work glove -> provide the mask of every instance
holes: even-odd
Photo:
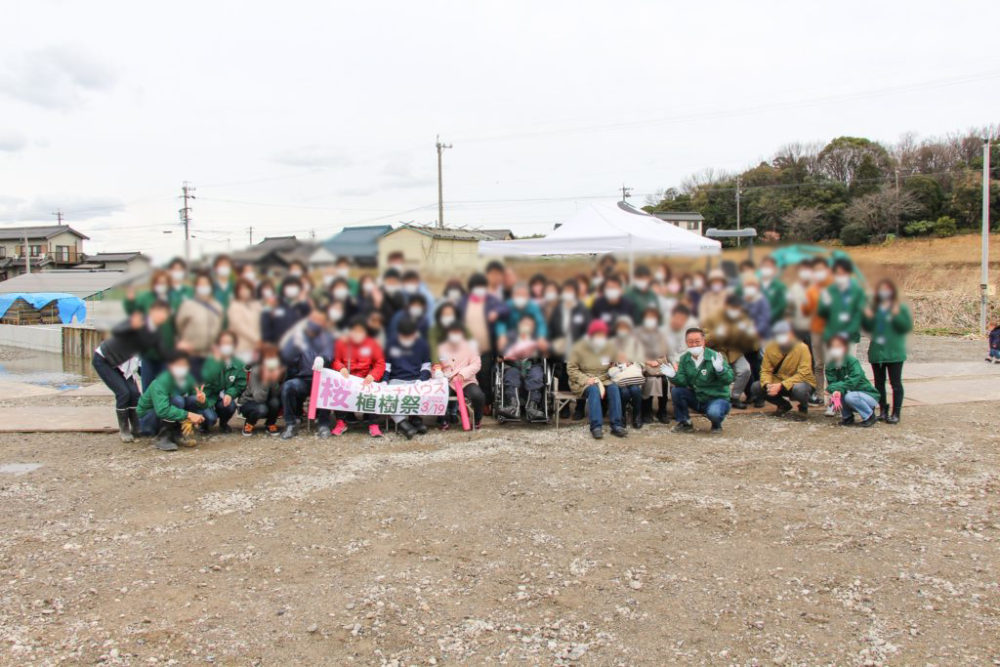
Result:
[[[720,354],[716,354],[713,359],[712,363],[714,370],[718,373],[722,373],[725,367],[724,364],[724,360]]]
[[[316,356],[313,363],[312,368],[313,371],[319,371],[323,369],[325,365],[324,359],[320,356]]]
[[[671,364],[667,363],[660,366],[661,374],[668,378],[674,378],[676,374],[675,370]]]

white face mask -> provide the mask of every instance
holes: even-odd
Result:
[[[832,347],[827,350],[826,358],[831,361],[837,363],[841,362],[845,356],[845,349],[841,347],[832,348]]]
[[[614,302],[618,301],[621,296],[621,290],[616,288],[605,289],[605,296],[609,301]]]
[[[175,283],[179,283],[183,282],[186,276],[186,272],[183,270],[174,270],[170,272],[171,281]]]
[[[448,290],[447,299],[453,303],[457,303],[460,300],[462,295],[461,291],[456,289]]]
[[[413,295],[418,293],[419,289],[419,283],[406,283],[403,288],[405,293],[409,295]]]
[[[400,286],[397,284],[387,284],[383,286],[384,292],[388,295],[394,295],[400,292]]]
[[[714,282],[709,286],[712,292],[718,293],[722,292],[725,286],[722,282]]]
[[[549,303],[554,302],[558,300],[558,292],[546,292],[544,296],[544,300]]]
[[[829,273],[825,269],[821,269],[813,272],[813,280],[817,283],[822,283],[826,281],[828,277]]]
[[[168,293],[169,287],[161,283],[154,285],[153,290],[159,297],[164,297]]]
[[[223,264],[216,267],[216,274],[219,278],[224,279],[228,278],[231,273],[231,266]]]
[[[212,292],[212,287],[207,285],[198,285],[195,290],[197,296],[206,297],[211,296]]]
[[[680,292],[681,287],[679,283],[672,280],[666,287],[668,293],[672,294],[676,294]]]
[[[456,345],[461,344],[464,340],[463,335],[459,332],[453,332],[448,335],[448,339],[451,344]]]
[[[888,301],[892,300],[893,296],[892,290],[886,289],[882,289],[878,291],[878,296],[880,300],[884,301]]]
[[[701,278],[697,278],[692,281],[692,288],[695,290],[700,291],[704,289],[705,285],[704,280],[700,279]]]
[[[704,351],[704,346],[695,346],[693,347],[689,347],[688,350],[694,358],[700,358]]]
[[[643,323],[644,327],[648,329],[656,329],[658,325],[657,319],[653,317],[644,318]]]
[[[267,300],[273,299],[275,295],[274,290],[266,289],[261,291],[262,299]]]
[[[322,283],[325,287],[329,287],[333,283],[335,279],[335,275],[324,274],[322,277]]]
[[[301,291],[299,285],[289,285],[284,288],[283,292],[286,298],[290,299],[294,299],[298,297]]]
[[[349,267],[338,267],[336,270],[336,275],[342,277],[346,278],[349,274]]]
[[[410,307],[408,310],[410,317],[415,320],[419,320],[424,314],[423,308],[419,307]]]
[[[837,286],[842,290],[848,288],[850,284],[850,276],[846,275],[837,275],[834,280]]]
[[[289,271],[288,276],[294,278],[301,278],[303,274],[302,274],[301,270],[295,269]]]
[[[333,295],[335,299],[342,300],[346,300],[349,295],[349,291],[347,288],[340,287],[333,289]]]
[[[171,368],[170,371],[171,375],[177,384],[181,385],[185,384],[189,374],[189,370],[187,366],[183,367]]]
[[[399,338],[398,341],[402,347],[407,348],[411,348],[415,344],[416,340],[415,338]]]
[[[791,342],[791,338],[790,334],[784,333],[780,334],[775,334],[775,341],[778,345],[782,347],[787,346]]]
[[[519,309],[523,309],[528,303],[528,297],[518,296],[512,299],[514,306]]]
[[[595,351],[599,351],[605,347],[607,343],[607,338],[604,335],[600,336],[590,337],[590,344]]]
[[[532,326],[528,325],[526,326],[521,326],[518,330],[521,337],[524,338],[530,337],[533,333],[534,330]]]
[[[576,295],[572,292],[564,292],[561,296],[562,301],[565,303],[573,303],[576,299]]]
[[[726,315],[730,320],[734,320],[739,318],[741,314],[741,310],[734,308],[726,308]]]
[[[743,291],[746,298],[750,299],[754,299],[758,294],[758,288],[754,286],[746,286]]]
[[[657,272],[654,276],[655,280],[659,282],[664,282],[666,279],[666,274],[663,272]]]
[[[369,282],[370,283],[365,283],[362,287],[362,292],[367,295],[371,294],[374,290],[375,286],[374,284]]]
[[[264,368],[271,370],[277,370],[280,366],[280,362],[278,358],[274,357],[269,357],[264,362]]]
[[[616,331],[616,335],[619,340],[623,340],[628,338],[630,331],[625,329],[620,330]]]
[[[810,282],[813,278],[813,274],[810,270],[806,269],[800,269],[798,272],[798,277],[800,281],[805,282]]]
[[[366,337],[366,332],[362,331],[361,332],[355,331],[351,331],[350,336],[351,341],[355,344],[359,344],[363,343]]]
[[[219,351],[220,355],[225,358],[228,358],[232,356],[234,352],[234,346],[230,344],[224,344],[219,346]]]
[[[455,315],[442,315],[440,318],[440,323],[442,327],[448,327],[455,322]]]
[[[251,271],[248,271],[243,274],[244,279],[251,283],[256,283],[257,279],[255,272]]]
[[[634,287],[638,290],[642,291],[646,290],[649,286],[649,282],[646,280],[635,280],[634,283]]]
[[[774,268],[769,266],[761,267],[760,272],[761,276],[769,279],[774,277],[776,272]]]
[[[482,286],[478,286],[472,289],[472,294],[478,298],[484,298],[487,294],[487,288]]]
[[[343,316],[343,310],[336,308],[330,308],[328,311],[328,315],[330,319],[333,323],[339,322]]]

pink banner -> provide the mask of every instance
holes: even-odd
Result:
[[[346,377],[331,369],[324,369],[314,374],[310,404],[310,419],[315,419],[315,410],[320,409],[375,414],[398,415],[445,415],[449,397],[447,381],[443,378],[409,383],[392,384],[375,382],[365,385],[362,378],[351,376]]]

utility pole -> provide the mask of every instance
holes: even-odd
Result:
[[[179,211],[181,220],[184,226],[185,246],[185,262],[190,264],[190,218],[191,208],[188,201],[196,198],[192,193],[196,190],[186,180],[182,186],[182,197],[184,205]]]
[[[436,138],[438,181],[438,228],[444,228],[443,205],[442,160],[443,150],[452,148],[452,144],[445,144],[441,143],[439,134]]]
[[[981,272],[981,311],[980,322],[981,334],[985,335],[987,331],[988,289],[989,285],[988,264],[989,231],[990,227],[989,217],[990,195],[990,157],[991,143],[988,137],[983,143],[983,176],[982,209]]]
[[[735,201],[736,205],[736,230],[740,232],[741,226],[741,176],[737,174],[736,181]],[[737,246],[741,248],[741,238],[737,236]]]
[[[30,247],[28,241],[28,235],[26,230],[24,236],[24,245],[25,267],[25,273],[30,275],[31,271],[30,256]]]
[[[620,189],[622,193],[622,202],[625,203],[630,198],[632,188],[628,187],[623,184]]]
[[[251,225],[249,228],[249,245],[252,246],[253,244],[253,228]]]
[[[64,225],[63,224],[63,214],[61,210],[62,209],[57,209],[57,211],[52,213],[57,217],[57,224],[60,226]]]

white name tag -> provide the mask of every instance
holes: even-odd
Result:
[[[360,356],[370,356],[371,354],[371,350],[370,348],[366,346],[359,349],[359,352]]]

